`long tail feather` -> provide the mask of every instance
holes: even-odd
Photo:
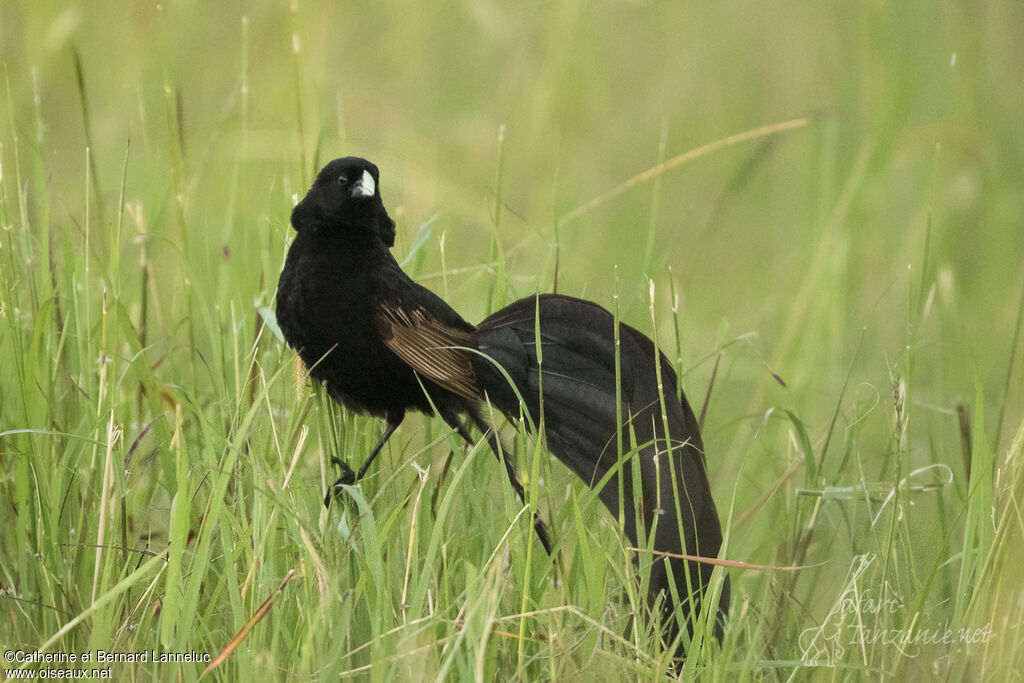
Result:
[[[558,295],[543,295],[520,300],[484,320],[477,328],[480,356],[472,362],[478,382],[494,405],[515,423],[522,409],[535,425],[543,412],[545,435],[549,450],[591,487],[604,483],[597,495],[613,515],[623,514],[626,537],[637,546],[646,547],[648,538],[640,538],[641,531],[655,529],[652,546],[655,552],[715,557],[722,543],[720,523],[706,475],[703,447],[695,417],[684,397],[677,401],[677,378],[670,364],[649,338],[633,328],[621,324],[618,349],[615,344],[614,317],[595,303]],[[710,581],[712,565],[656,555],[649,580],[651,605],[664,594],[663,619],[667,636],[675,636],[678,611],[687,625]],[[728,606],[728,583],[725,579],[716,625],[718,634]],[[632,500],[634,471],[639,474],[639,500]],[[616,397],[616,352],[620,367],[621,394]],[[670,583],[674,584],[679,603],[670,606]],[[625,491],[627,499],[619,501],[619,490]],[[625,424],[617,423],[620,410]],[[617,450],[621,438],[623,453]]]

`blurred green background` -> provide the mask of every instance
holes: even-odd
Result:
[[[744,130],[809,115],[813,125],[777,139],[736,146],[663,175],[655,198],[652,182],[640,186],[559,229],[560,286],[608,303],[616,264],[626,307],[646,308],[645,276],[661,278],[672,266],[685,311],[686,337],[696,350],[708,349],[721,319],[735,332],[758,331],[761,350],[785,370],[813,367],[801,347],[775,359],[773,352],[797,303],[834,309],[797,336],[829,356],[849,350],[863,325],[874,348],[893,348],[904,339],[908,264],[920,268],[928,222],[933,236],[925,284],[946,272],[958,307],[953,327],[986,340],[1012,332],[1024,241],[1019,239],[1021,150],[1012,131],[1020,116],[1020,5],[828,4],[764,8],[701,7],[660,3],[439,4],[431,8],[345,2],[310,6],[185,3],[112,5],[102,13],[84,5],[5,3],[2,20],[8,110],[20,137],[24,176],[39,157],[56,232],[82,214],[86,139],[73,53],[80,54],[97,183],[105,210],[113,211],[129,136],[127,198],[143,200],[150,232],[173,240],[174,165],[179,164],[191,259],[245,303],[275,274],[250,267],[269,240],[284,241],[290,195],[303,193],[318,163],[350,152],[374,159],[383,169],[384,190],[408,245],[417,227],[435,213],[462,268],[487,258],[501,126],[505,126],[501,236],[518,294],[552,287],[554,222],[568,211],[663,159]],[[973,394],[972,362],[988,386],[999,387],[1008,355],[959,349],[945,390]],[[471,319],[485,313],[477,276],[452,277],[453,303]],[[13,181],[13,140],[9,122],[4,149],[7,181]],[[180,160],[170,159],[168,133],[180,147]],[[221,263],[220,246],[230,245],[233,263]],[[647,258],[649,225],[655,246]]]
[[[134,545],[118,515],[166,528],[175,489],[175,432],[192,436],[210,467],[252,430],[273,442],[287,472],[302,416],[280,417],[296,399],[289,351],[268,332],[255,341],[290,239],[289,209],[327,159],[355,153],[379,164],[384,201],[398,224],[397,258],[403,260],[419,234],[427,237],[408,270],[473,322],[517,296],[553,289],[617,307],[625,320],[652,334],[651,280],[659,343],[678,364],[686,392],[699,413],[711,386],[705,428],[709,474],[723,520],[733,520],[728,558],[767,564],[834,562],[807,581],[754,572],[734,574],[734,612],[761,624],[782,594],[801,604],[781,636],[739,626],[727,642],[761,660],[797,658],[796,633],[822,618],[855,553],[892,550],[908,604],[941,606],[966,584],[960,561],[979,570],[972,610],[1003,601],[1018,617],[1024,609],[1019,585],[1009,598],[989,568],[1018,555],[989,556],[1002,504],[1016,497],[1011,443],[1024,411],[1019,325],[1024,291],[1024,79],[1024,5],[1019,2],[718,3],[602,2],[71,3],[7,1],[0,5],[2,224],[1,228],[0,441],[4,480],[3,585],[22,596],[77,614],[134,567],[135,557],[98,577],[91,552],[62,582],[31,564],[22,548],[47,546],[72,517],[93,535],[60,543],[103,543],[102,525]],[[906,472],[937,463],[948,466],[954,482],[937,491],[911,494],[885,539],[866,520]],[[145,484],[104,483],[103,450],[75,438],[107,444],[114,424],[123,429],[115,454],[135,454],[134,439],[153,439],[159,466]],[[742,132],[799,118],[806,124],[721,147],[606,197],[605,193],[664,161]],[[0,628],[5,643],[43,643],[68,620],[11,609],[14,628]],[[315,519],[325,446],[309,446],[296,465],[307,515]],[[967,467],[990,463],[991,530],[979,533]],[[860,483],[882,491],[870,512],[821,491]],[[237,611],[204,637],[209,651],[227,640],[250,610]],[[849,675],[926,664],[889,653]],[[253,376],[279,374],[254,413]],[[97,518],[93,497],[112,490],[123,503]],[[259,492],[261,477],[243,455],[235,470]],[[377,426],[345,417],[340,424],[374,441]],[[419,421],[402,428],[410,452],[422,448]],[[1005,634],[995,652],[1019,654],[1020,635]],[[242,518],[251,510],[248,490],[226,508]],[[279,661],[300,645],[265,645]],[[281,571],[262,580],[260,598],[281,579]]]

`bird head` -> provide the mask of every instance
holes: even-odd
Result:
[[[331,161],[320,172],[307,194],[293,209],[291,221],[296,230],[331,230],[365,232],[375,235],[389,248],[393,246],[395,237],[395,224],[385,211],[379,190],[379,170],[373,163],[358,157],[346,157]]]

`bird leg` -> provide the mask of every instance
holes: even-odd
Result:
[[[481,417],[470,411],[470,416],[477,428],[481,430],[495,456],[504,464],[509,481],[522,503],[526,505],[526,497],[524,488],[519,480],[515,465],[507,449],[503,448],[493,428],[485,423]],[[553,547],[547,527],[537,511],[533,511],[532,516],[535,531],[541,543],[548,555],[553,554]],[[455,429],[468,444],[472,445],[474,441],[465,425],[458,418],[443,416],[446,422]]]
[[[341,470],[341,474],[331,486],[324,500],[325,507],[329,507],[331,499],[340,493],[341,487],[352,485],[361,480],[367,470],[401,422],[401,416],[397,420],[390,416],[387,421],[386,429],[357,473],[346,463],[335,457],[330,460]]]

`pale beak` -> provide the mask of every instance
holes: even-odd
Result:
[[[352,187],[351,192],[351,196],[356,197],[372,197],[375,193],[375,182],[368,170],[365,169],[361,177]]]

